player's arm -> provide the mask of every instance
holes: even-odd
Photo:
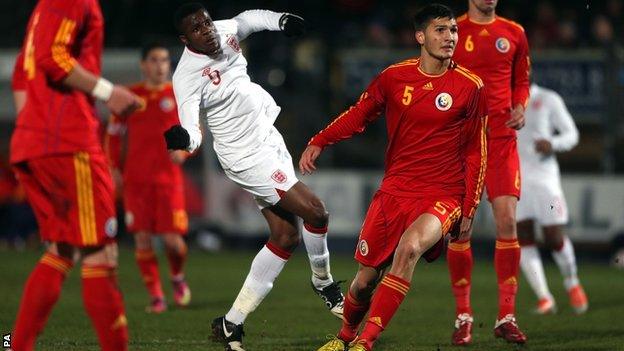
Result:
[[[528,42],[523,30],[520,34],[519,42],[514,56],[512,72],[512,108],[511,119],[506,124],[509,128],[520,129],[524,126],[524,112],[528,103],[530,86],[529,78],[530,68],[530,62]]]
[[[90,94],[94,97],[105,102],[113,113],[121,115],[131,112],[138,106],[138,98],[124,87],[114,85],[102,77],[97,76],[80,65],[72,55],[71,47],[75,42],[82,28],[84,19],[88,18],[85,8],[78,6],[72,6],[71,2],[59,2],[49,6],[57,6],[37,14],[38,19],[31,28],[32,42],[27,44],[33,50],[27,50],[27,54],[25,66],[25,70],[41,70],[50,81],[62,83],[71,88]]]
[[[23,108],[26,102],[26,78],[23,66],[24,57],[23,52],[20,52],[16,59],[13,72],[11,84],[12,89],[15,108],[18,114]]]
[[[377,119],[385,107],[385,99],[382,93],[381,83],[383,74],[373,81],[357,103],[341,114],[328,125],[327,127],[311,138],[299,161],[300,170],[302,174],[310,174],[316,169],[315,162],[318,157],[325,146],[330,145],[349,138],[355,134],[363,132],[367,124]]]
[[[557,94],[553,92],[548,101],[551,112],[549,116],[552,125],[559,133],[548,139],[539,139],[535,141],[536,151],[547,155],[556,152],[561,152],[568,151],[578,144],[579,138],[579,132],[562,98]]]
[[[127,139],[127,126],[124,118],[112,114],[109,119],[104,138],[104,151],[107,157],[111,171],[112,176],[115,184],[115,188],[118,195],[122,193],[123,184],[122,177],[122,171],[124,155]]]
[[[178,108],[178,114],[181,125],[175,125],[168,129],[164,134],[168,150],[184,150],[192,153],[201,145],[202,139],[202,134],[200,126],[200,109],[201,97],[199,88],[199,84],[196,78],[190,76],[184,77],[178,77],[174,76],[173,83],[174,92]]]
[[[487,122],[487,99],[483,86],[475,90],[469,106],[468,107],[463,136],[465,139],[464,147],[465,161],[465,195],[462,205],[462,213],[463,217],[460,232],[460,236],[466,234],[470,230],[472,219],[479,204],[483,188],[487,161],[487,142],[486,138]]]
[[[247,10],[233,18],[237,25],[237,38],[240,42],[253,33],[266,30],[273,31],[283,31],[286,36],[293,37],[299,36],[305,33],[305,21],[299,16],[288,13],[279,13],[267,10]]]

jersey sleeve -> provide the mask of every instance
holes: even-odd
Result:
[[[550,99],[551,111],[549,117],[552,125],[558,132],[558,134],[553,136],[550,140],[554,151],[559,152],[568,151],[578,144],[579,138],[579,133],[571,115],[568,110],[562,98],[557,94],[553,93]]]
[[[385,98],[383,85],[384,74],[382,73],[371,83],[367,89],[361,96],[358,102],[333,120],[327,127],[310,139],[308,145],[314,145],[323,148],[327,146],[349,138],[355,134],[362,133],[365,129],[367,124],[377,119],[383,111],[385,107]]]
[[[11,83],[11,87],[13,91],[26,90],[26,77],[23,64],[24,58],[23,52],[20,52],[16,58],[13,71]]]
[[[178,76],[174,75],[173,83],[174,93],[178,109],[178,114],[181,126],[188,132],[190,141],[187,151],[192,153],[201,145],[202,139],[202,134],[200,124],[200,113],[201,95],[199,82],[190,75],[182,76]]]
[[[50,1],[48,7],[40,9],[34,16],[29,31],[28,36],[32,35],[32,44],[34,47],[34,59],[38,69],[41,69],[48,78],[53,81],[62,81],[70,72],[76,63],[76,59],[72,55],[71,48],[80,32],[83,24],[83,19],[86,15],[87,9],[85,5],[78,1]]]
[[[465,195],[462,206],[462,212],[464,217],[471,218],[473,217],[479,204],[483,188],[487,161],[487,142],[486,138],[487,122],[487,95],[484,88],[481,87],[475,90],[470,103],[468,107],[463,135],[465,141],[464,145],[465,165]]]
[[[104,145],[104,150],[107,156],[109,163],[112,168],[121,169],[122,167],[122,156],[123,146],[125,139],[127,127],[125,118],[114,115],[111,115],[109,119],[105,134]]]
[[[524,31],[519,31],[519,41],[517,49],[514,56],[512,78],[512,108],[520,104],[526,108],[528,103],[529,95],[529,84],[530,62],[528,42]]]
[[[236,35],[238,40],[241,41],[253,33],[265,30],[276,31],[280,31],[279,21],[283,13],[279,13],[267,10],[247,10],[237,15],[233,19],[236,24]]]

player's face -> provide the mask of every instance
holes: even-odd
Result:
[[[168,81],[170,73],[170,59],[168,50],[164,48],[155,48],[150,51],[145,59],[141,61],[141,68],[146,80],[155,85],[159,85]]]
[[[498,0],[470,0],[470,3],[477,8],[480,12],[488,14],[494,11],[497,5]]]
[[[458,40],[458,27],[455,19],[445,18],[437,18],[430,21],[424,32],[417,32],[416,37],[418,41],[422,46],[422,49],[427,51],[429,55],[437,59],[442,60],[450,59],[454,52],[455,46]]]
[[[202,9],[186,17],[182,22],[183,35],[179,37],[186,46],[195,51],[211,56],[217,56],[222,52],[217,34],[216,29],[207,11]]]

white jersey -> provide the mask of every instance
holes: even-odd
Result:
[[[555,92],[533,84],[530,89],[530,101],[525,113],[526,124],[518,133],[518,150],[520,158],[523,185],[533,182],[550,183],[559,186],[560,182],[560,173],[558,163],[554,154],[545,156],[535,150],[535,141],[541,139],[550,140],[554,152],[568,151],[578,143],[579,134],[572,118],[566,107],[562,98]]]
[[[229,20],[214,21],[222,53],[219,57],[214,58],[185,49],[173,76],[173,84],[181,125],[189,132],[190,144],[188,151],[194,151],[201,143],[200,115],[204,120],[214,139],[213,147],[223,168],[237,171],[250,168],[257,163],[258,155],[281,109],[270,95],[260,86],[252,82],[247,72],[247,62],[241,51],[239,43],[251,33],[264,30],[280,31],[279,20],[283,14],[265,10],[248,10]]]

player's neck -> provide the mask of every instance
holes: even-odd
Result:
[[[149,90],[153,90],[158,91],[163,89],[166,84],[166,82],[156,82],[148,80],[145,80],[144,85],[145,88]]]
[[[491,23],[495,20],[496,16],[495,9],[490,12],[483,12],[474,6],[470,6],[468,10],[468,17],[470,21],[481,24],[487,24]]]
[[[450,58],[448,59],[441,60],[432,56],[425,52],[421,56],[420,62],[419,69],[423,74],[430,76],[438,76],[444,74],[447,70],[449,66],[450,62]]]

